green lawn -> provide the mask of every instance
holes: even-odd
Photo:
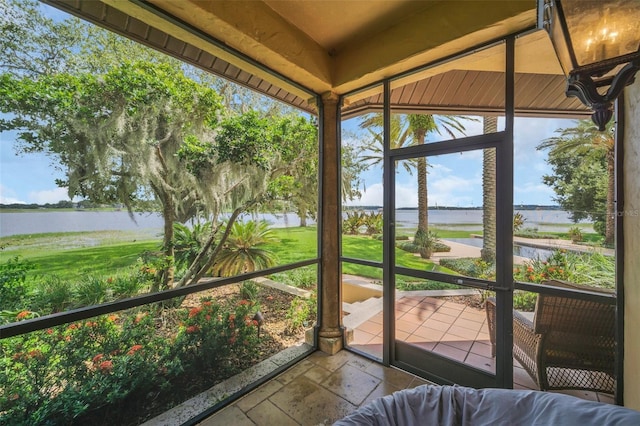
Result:
[[[8,259],[18,256],[33,263],[36,267],[30,274],[54,274],[63,279],[73,280],[78,277],[85,274],[106,275],[113,274],[116,270],[135,264],[136,260],[146,251],[158,251],[160,244],[160,239],[140,238],[141,234],[129,232],[109,231],[100,231],[96,232],[78,232],[22,235],[0,238],[0,263],[5,263]]]
[[[24,235],[7,237],[0,239],[0,263],[17,256],[34,263],[37,268],[30,274],[56,274],[62,279],[74,280],[85,274],[102,275],[110,275],[119,269],[135,264],[138,258],[145,252],[159,250],[160,236],[154,238],[130,232],[101,231],[99,232],[80,232]],[[277,254],[277,263],[281,265],[318,257],[317,248],[317,231],[315,226],[304,228],[274,228],[272,232],[278,241],[265,247]],[[343,256],[382,262],[382,241],[363,236],[345,236],[343,238]],[[396,249],[396,264],[420,270],[446,270],[407,252]],[[381,279],[381,269],[352,264],[344,262],[342,270],[346,273]]]

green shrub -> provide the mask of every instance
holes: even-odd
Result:
[[[514,232],[514,235],[518,237],[534,239],[556,239],[560,238],[556,235],[550,234],[545,234],[539,233],[537,228],[526,228],[520,231]]]
[[[74,295],[73,290],[69,284],[56,275],[47,275],[35,282],[35,287],[33,303],[33,309],[46,313],[53,313],[65,311],[73,306],[74,302]]]
[[[578,242],[583,241],[583,235],[579,227],[575,226],[573,227],[568,230],[567,235],[572,242]]]
[[[287,322],[286,327],[286,331],[293,334],[302,328],[306,328],[312,325],[317,313],[317,298],[314,292],[310,298],[296,297],[292,301],[286,315]]]
[[[4,263],[0,265],[0,308],[3,310],[13,310],[23,308],[29,292],[26,282],[27,273],[31,270],[35,268],[34,264],[26,260],[22,260],[19,256],[15,256]]]
[[[513,299],[514,309],[521,311],[530,312],[534,311],[537,298],[537,293],[516,290],[513,295]]]
[[[495,265],[487,263],[478,258],[459,258],[451,259],[445,258],[440,260],[440,265],[448,268],[465,276],[486,279],[495,279]]]
[[[93,409],[118,403],[133,395],[144,397],[149,390],[162,388],[168,385],[169,366],[175,365],[176,361],[168,359],[164,339],[155,337],[155,324],[151,316],[143,317],[131,315],[118,324],[116,317],[112,315],[78,322],[4,340],[0,348],[0,387],[4,390],[0,395],[0,411],[6,424],[68,424],[80,422],[81,416]]]
[[[223,310],[217,303],[204,299],[200,306],[191,309],[181,315],[182,325],[176,337],[174,345],[174,356],[182,360],[184,367],[201,371],[205,369],[214,369],[222,371],[230,371],[234,368],[233,358],[253,357],[258,337],[258,323],[253,318],[259,306],[247,300],[241,300],[236,306],[234,311]]]
[[[107,280],[100,277],[92,276],[86,276],[80,283],[76,285],[74,290],[75,298],[75,302],[80,306],[89,306],[99,304],[104,302],[110,298],[108,293],[109,287]]]
[[[317,266],[313,265],[308,266],[274,274],[269,277],[273,280],[295,287],[305,289],[312,289],[317,287]]]
[[[429,280],[419,281],[407,281],[400,279],[396,279],[396,288],[399,290],[406,291],[429,290],[457,289],[459,289],[459,287],[453,284],[446,283],[438,281]]]
[[[260,286],[256,282],[249,280],[242,282],[239,291],[241,299],[245,299],[251,301],[255,301],[257,298],[260,290]]]
[[[434,244],[433,251],[436,252],[449,252],[451,251],[451,247],[439,241],[435,243]]]
[[[123,274],[114,277],[109,277],[106,281],[112,292],[113,298],[120,299],[134,296],[146,290],[150,287],[151,283],[143,274],[135,272]]]
[[[171,317],[181,324],[178,330],[160,329],[157,319],[167,312],[152,306],[129,311],[119,315],[107,315],[2,340],[0,351],[0,423],[13,425],[54,424],[91,424],[89,419],[97,413],[106,413],[114,424],[122,423],[120,404],[127,404],[129,414],[138,408],[142,411],[155,404],[160,392],[171,393],[171,385],[180,374],[186,382],[204,375],[221,378],[224,372],[236,373],[240,370],[238,360],[255,358],[257,338],[257,324],[252,318],[258,306],[244,299],[231,308],[223,308],[206,299],[197,307],[169,312]]]
[[[406,242],[401,242],[396,244],[397,247],[402,250],[411,253],[419,253],[420,249],[421,248],[412,242],[408,241]]]

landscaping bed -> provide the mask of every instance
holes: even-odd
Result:
[[[297,299],[294,295],[267,287],[255,286],[251,301],[243,297],[243,285],[230,285],[187,296],[176,308],[167,303],[79,322],[3,341],[4,349],[0,360],[3,368],[3,389],[0,393],[0,414],[11,424],[51,424],[136,425],[155,416],[304,339],[304,327],[292,327],[292,302]],[[250,319],[258,308],[264,317],[258,338],[256,324]]]

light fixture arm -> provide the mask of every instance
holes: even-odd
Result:
[[[592,119],[600,131],[604,131],[607,123],[611,118],[613,114],[613,103],[625,86],[633,82],[633,78],[635,74],[640,68],[640,58],[635,58],[623,67],[612,80],[610,86],[604,95],[600,94],[597,89],[598,85],[596,80],[589,73],[576,70],[570,74],[567,83],[566,96],[575,96],[594,111]]]

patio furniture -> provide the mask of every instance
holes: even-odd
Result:
[[[640,412],[619,406],[592,401],[588,401],[569,395],[528,390],[488,389],[476,389],[459,386],[445,386],[424,385],[411,389],[407,389],[373,400],[337,422],[333,426],[352,426],[375,425],[383,426],[404,425],[512,425],[527,426],[540,425],[577,425],[581,426],[596,425],[640,425]]]
[[[615,385],[614,367],[615,363],[615,305],[589,300],[583,300],[566,296],[558,296],[540,293],[537,298],[533,322],[517,311],[513,311],[513,356],[534,380],[540,390],[563,389],[578,389],[609,393],[614,393]],[[495,299],[489,298],[486,303],[486,309],[492,353],[495,357],[496,330]],[[559,281],[552,281],[544,284],[559,287],[586,290],[592,292],[607,293],[611,292]]]

